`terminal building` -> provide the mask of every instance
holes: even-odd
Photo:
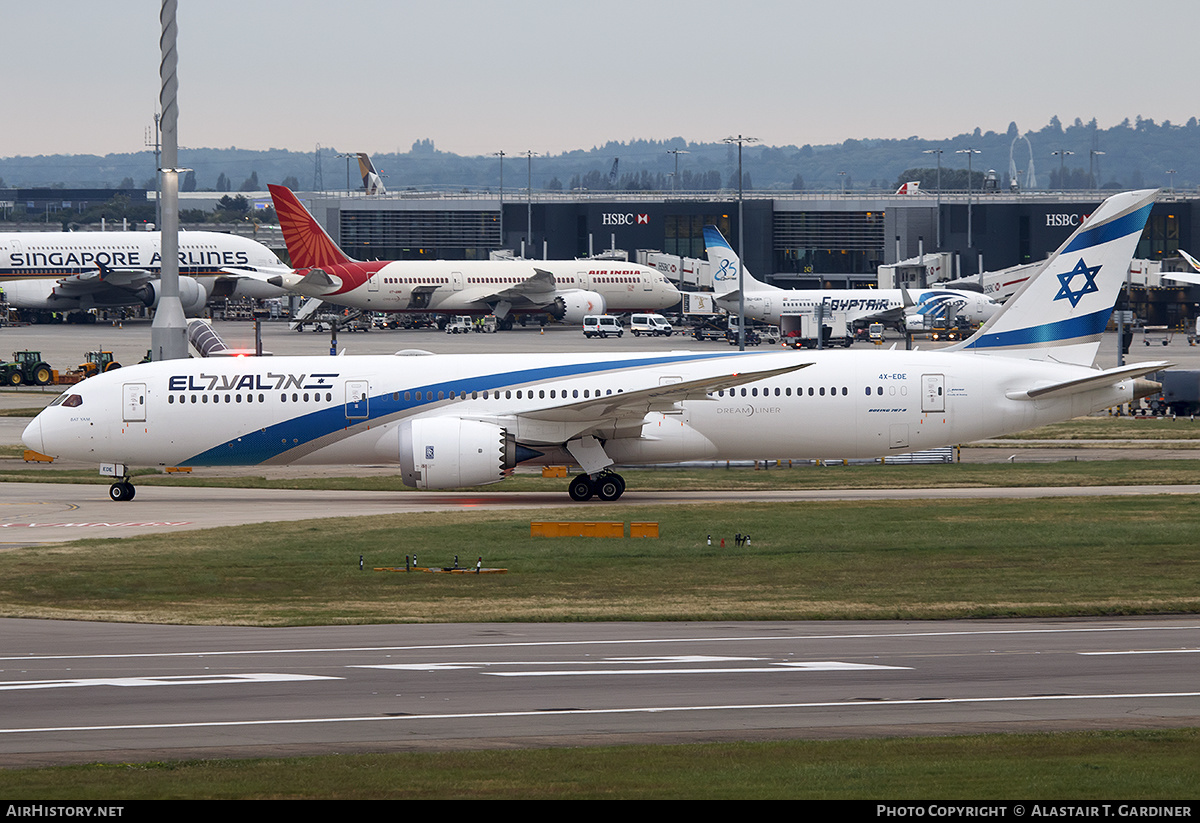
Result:
[[[704,258],[703,225],[715,224],[744,257],[747,269],[759,278],[785,288],[848,288],[876,286],[880,267],[939,251],[949,263],[946,280],[1041,261],[1058,248],[1105,196],[1098,192],[922,192],[918,194],[746,192],[739,207],[736,193],[536,193],[530,200],[482,193],[430,193],[406,191],[373,196],[351,193],[307,193],[299,196],[345,252],[358,259],[486,259],[494,249],[507,249],[527,258],[566,259],[591,256],[614,250],[636,261],[639,250],[654,250],[681,257]],[[1200,252],[1200,195],[1160,194],[1135,257],[1163,263],[1166,270],[1185,270],[1177,250]],[[1135,313],[1149,322],[1179,324],[1196,316],[1200,290],[1172,285],[1133,298]]]

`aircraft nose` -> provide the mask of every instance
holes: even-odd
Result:
[[[38,415],[27,425],[22,434],[22,441],[26,447],[40,453],[44,453],[41,416]]]

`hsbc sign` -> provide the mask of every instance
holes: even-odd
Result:
[[[1048,213],[1046,216],[1046,226],[1051,227],[1077,227],[1087,216],[1068,213]]]
[[[649,214],[619,213],[601,213],[603,226],[611,226],[649,225]]]

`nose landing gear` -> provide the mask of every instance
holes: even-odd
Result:
[[[133,499],[136,491],[134,485],[125,479],[112,483],[109,490],[110,499],[116,502],[129,501]]]

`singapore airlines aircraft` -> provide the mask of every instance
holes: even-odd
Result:
[[[273,185],[269,186],[295,272],[281,275],[271,281],[292,291],[340,305],[372,311],[459,314],[495,314],[503,328],[511,328],[513,314],[548,313],[576,324],[585,316],[609,312],[652,311],[666,308],[680,301],[679,291],[655,269],[627,262],[603,260],[529,261],[356,261],[344,254],[289,189]]]
[[[936,288],[909,291],[902,289],[787,290],[758,281],[743,268],[744,307],[748,318],[779,324],[781,315],[807,313],[822,304],[826,318],[832,318],[835,313],[845,313],[847,322],[902,319],[906,315],[924,322],[924,318],[943,316],[950,320],[964,315],[970,323],[982,322],[993,316],[1001,305],[979,292]],[[719,294],[714,301],[727,311],[736,314],[739,308],[738,277],[739,258],[716,227],[704,226],[704,236],[716,290]]]
[[[90,309],[139,305],[156,308],[160,297],[161,241],[159,232],[118,231],[114,232],[0,233],[0,284],[11,306],[22,311],[33,321],[51,312],[85,312]],[[267,282],[268,277],[288,270],[271,250],[251,239],[222,233],[200,231],[179,233],[180,295],[186,315],[200,315],[208,299],[224,297],[269,298],[287,294],[284,290]]]
[[[518,464],[577,463],[583,470],[567,486],[574,500],[620,498],[626,483],[613,466],[700,460],[865,457],[901,453],[1010,433],[1108,408],[1155,391],[1160,384],[1138,378],[1167,364],[1157,362],[1100,370],[1091,363],[1151,208],[1155,191],[1113,195],[1099,207],[1021,290],[971,338],[947,349],[751,353],[509,354],[286,357],[154,362],[104,373],[74,386],[38,415],[22,433],[25,446],[47,455],[99,463],[114,500],[131,499],[130,466],[397,463],[404,483],[423,490],[488,485],[501,480]]]

